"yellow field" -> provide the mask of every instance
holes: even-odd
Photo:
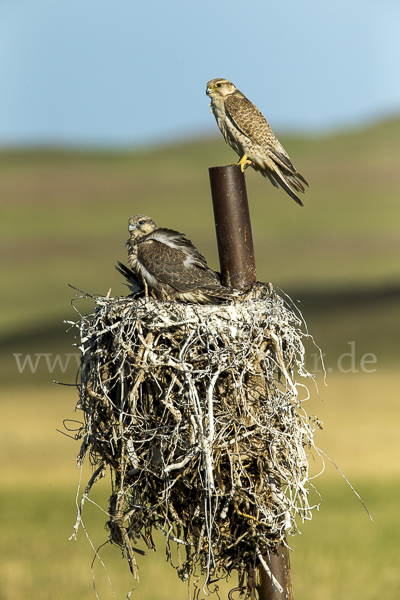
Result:
[[[305,407],[308,413],[318,415],[324,422],[324,429],[318,434],[317,443],[336,463],[362,496],[375,521],[371,523],[362,505],[329,461],[325,472],[315,483],[323,498],[321,508],[312,521],[301,525],[302,534],[288,540],[294,551],[291,559],[296,600],[382,600],[398,600],[400,589],[400,536],[398,495],[400,491],[400,439],[398,427],[400,409],[398,401],[399,376],[388,370],[369,374],[332,374],[328,379],[329,387],[319,386],[323,402],[314,395]],[[74,460],[80,444],[57,432],[64,419],[81,419],[73,410],[77,399],[73,388],[49,387],[22,391],[11,388],[4,391],[1,404],[1,470],[2,474],[1,515],[2,544],[0,574],[2,600],[18,600],[23,597],[38,599],[94,599],[91,570],[93,552],[83,530],[79,531],[78,542],[68,541],[75,519],[75,497],[79,476]],[[181,583],[172,568],[165,563],[163,539],[158,538],[158,553],[138,558],[141,579],[136,595],[143,600],[187,598],[187,586]],[[100,553],[109,570],[116,597],[122,599],[135,584],[118,548],[106,546]],[[108,538],[104,527],[107,517],[99,508],[88,503],[84,513],[84,524],[96,548]],[[101,565],[97,562],[93,570],[100,599],[113,598],[112,593]],[[111,483],[107,477],[91,495],[106,510]],[[234,580],[229,584],[220,584],[224,593],[233,586]],[[90,473],[85,467],[82,477],[85,485]]]

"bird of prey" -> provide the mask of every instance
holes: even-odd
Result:
[[[128,258],[129,269],[120,263],[118,269],[126,278],[129,284],[136,285],[138,280],[143,283],[147,296],[149,291],[153,297],[162,300],[180,300],[202,304],[209,304],[231,299],[237,294],[230,288],[221,286],[218,275],[208,266],[205,258],[185,235],[171,229],[159,228],[151,218],[143,214],[139,214],[129,218],[129,225],[130,237],[127,242]]]
[[[239,162],[242,172],[249,164],[258,171],[276,187],[281,186],[299,205],[304,206],[296,192],[305,192],[304,184],[308,186],[307,181],[294,167],[287,153],[274,134],[265,118],[255,105],[228,80],[221,78],[216,78],[207,83],[206,94],[211,98],[211,108],[220,129],[226,142],[236,151],[240,158]]]

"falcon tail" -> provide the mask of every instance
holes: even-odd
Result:
[[[279,177],[277,173],[273,173],[277,182],[288,195],[297,202],[300,206],[304,206],[304,204],[294,191],[294,189],[300,192],[304,193],[305,191],[304,187],[298,183],[294,176],[286,176],[280,173],[279,172]]]
[[[122,275],[124,276],[127,282],[126,284],[129,288],[132,294],[135,294],[144,291],[144,285],[131,269],[124,264],[117,260],[118,265],[115,265],[116,270]]]
[[[305,206],[297,195],[295,191],[305,193],[305,188],[301,182],[308,186],[307,181],[296,171],[293,173],[285,173],[277,169],[271,172],[262,172],[263,176],[269,179],[274,186],[277,187],[281,186],[284,191],[301,206]]]
[[[300,206],[304,206],[303,202],[299,198],[296,193],[297,192],[305,193],[305,184],[308,188],[308,183],[302,175],[295,169],[288,156],[280,152],[272,151],[271,154],[271,158],[273,162],[273,170],[268,172],[262,171],[263,175],[269,178],[273,185],[279,184],[286,193],[297,202]]]

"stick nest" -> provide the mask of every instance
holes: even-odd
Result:
[[[142,538],[149,549],[154,549],[153,532],[160,529],[166,537],[167,555],[172,564],[172,545],[178,549],[177,570],[182,581],[198,571],[210,577],[222,577],[237,569],[241,578],[257,554],[271,550],[288,535],[297,532],[296,515],[302,520],[311,518],[311,507],[308,501],[308,452],[314,446],[313,435],[319,420],[307,417],[301,403],[308,398],[307,387],[296,382],[296,377],[312,377],[304,368],[305,354],[301,320],[284,301],[259,283],[249,294],[231,304],[201,305],[139,299],[97,297],[95,315],[83,316],[79,322],[81,358],[79,409],[83,411],[85,423],[80,436],[83,440],[77,462],[81,464],[87,454],[96,469],[86,490],[111,467],[112,481],[108,526],[111,541],[124,550],[133,574],[137,579],[136,544]]]

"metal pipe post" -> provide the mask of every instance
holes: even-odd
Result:
[[[256,280],[256,272],[254,251],[246,187],[244,174],[239,165],[220,166],[209,168],[210,181],[222,280],[222,284],[237,289],[245,289],[253,284]],[[286,546],[280,544],[275,551],[263,555],[264,560],[281,587],[282,593],[260,563],[257,568],[260,576],[260,584],[258,588],[259,600],[294,600],[291,578],[289,552]]]
[[[237,289],[244,289],[251,286],[256,280],[256,272],[254,251],[246,187],[244,174],[238,164],[219,167],[213,167],[209,169],[212,198],[219,256],[222,278],[222,284]]]
[[[260,577],[260,584],[258,588],[258,592],[260,600],[294,600],[290,564],[289,549],[282,543],[277,546],[275,553],[271,551],[267,554],[263,554],[263,558],[281,587],[282,591],[274,584],[271,578],[265,571],[261,564],[257,567]]]

